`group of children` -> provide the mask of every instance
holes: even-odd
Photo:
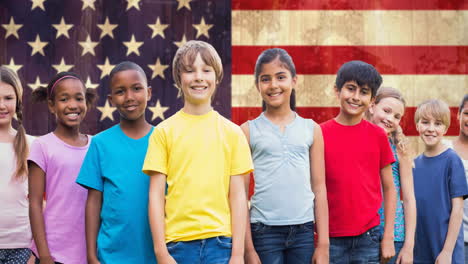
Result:
[[[464,97],[459,110],[460,136],[449,146],[441,141],[450,124],[450,108],[441,100],[428,100],[419,105],[415,114],[416,127],[425,146],[424,152],[416,158],[399,124],[405,110],[405,100],[395,88],[381,87],[382,77],[372,65],[359,61],[346,62],[338,71],[334,88],[341,109],[335,119],[318,124],[295,113],[294,97],[297,78],[294,62],[285,50],[276,48],[263,51],[255,66],[255,85],[263,100],[264,111],[255,119],[238,126],[212,109],[211,100],[223,76],[222,62],[215,49],[204,41],[189,41],[177,50],[172,65],[173,77],[182,94],[184,107],[154,128],[143,115],[152,93],[144,72],[136,63],[126,61],[116,65],[110,74],[110,91],[108,99],[120,114],[120,123],[92,137],[80,133],[80,125],[96,96],[75,73],[61,72],[47,86],[33,91],[34,101],[45,101],[57,124],[54,131],[36,139],[26,134],[22,124],[22,86],[15,72],[0,66],[0,240],[0,264],[28,263],[146,263],[212,264],[227,263],[299,264],[304,263],[464,263],[463,218],[463,201],[468,195],[466,175],[468,155],[468,94]],[[249,210],[247,198],[250,175],[254,171],[255,184]],[[13,117],[18,121],[17,130],[13,129]],[[468,217],[465,227],[468,232]]]

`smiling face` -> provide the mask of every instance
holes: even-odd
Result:
[[[17,98],[14,88],[10,85],[6,83],[2,82],[0,82],[0,126],[11,126],[12,121],[14,116],[16,112]]]
[[[108,97],[112,105],[116,107],[122,119],[131,121],[135,121],[142,118],[144,119],[144,114],[147,106],[147,102],[151,99],[151,89],[147,86],[146,79],[136,70],[124,70],[114,74],[111,81],[111,93]]]
[[[340,102],[340,113],[348,119],[357,119],[361,118],[363,114],[369,107],[373,99],[370,88],[366,85],[360,86],[354,81],[347,81],[339,91],[335,86],[335,91],[338,99]]]
[[[416,125],[417,130],[427,149],[428,148],[434,148],[440,145],[443,137],[447,131],[447,127],[441,119],[437,119],[430,115],[420,118]]]
[[[64,126],[70,128],[79,126],[81,122],[84,118],[86,114],[87,110],[85,95],[85,88],[80,80],[73,78],[65,79],[61,81],[55,86],[54,91],[54,99],[48,102],[50,112],[56,116],[57,121],[58,125]]]
[[[395,98],[391,97],[387,97],[380,100],[378,104],[373,104],[369,110],[371,114],[371,122],[381,127],[385,130],[388,135],[395,131],[398,127],[404,112],[404,107],[403,103],[399,100]]]
[[[290,70],[284,66],[284,64],[277,58],[271,62],[263,64],[261,68],[256,86],[261,96],[267,107],[276,108],[284,106],[290,107],[290,99],[292,91],[296,84],[297,80],[296,76],[292,77]]]
[[[181,83],[181,87],[186,105],[198,106],[207,105],[211,105],[211,99],[216,89],[217,80],[214,68],[204,62],[199,52],[192,65],[186,66],[182,71],[180,77]]]

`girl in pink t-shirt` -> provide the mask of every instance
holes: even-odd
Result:
[[[61,72],[54,77],[46,88],[39,88],[33,91],[33,101],[47,101],[49,110],[56,118],[56,127],[54,131],[38,138],[32,144],[28,160],[29,176],[30,210],[30,220],[34,241],[32,249],[36,257],[36,263],[46,264],[51,263],[82,264],[86,262],[85,222],[84,211],[87,194],[86,190],[77,185],[75,181],[91,140],[89,136],[80,133],[80,125],[95,97],[93,90],[86,89],[83,82],[77,74],[69,72]],[[43,201],[44,195],[46,201],[43,209]]]
[[[0,66],[0,217],[0,263],[26,263],[30,257],[31,253],[29,247],[31,240],[31,232],[29,224],[28,215],[27,164],[28,146],[32,140],[32,137],[26,135],[22,122],[22,86],[18,77],[14,72],[4,66]],[[15,114],[18,122],[17,130],[13,129],[12,122]]]

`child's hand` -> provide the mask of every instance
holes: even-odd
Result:
[[[323,247],[318,246],[315,250],[314,254],[312,258],[312,264],[328,264],[329,262],[329,247],[327,246],[321,246]]]
[[[388,239],[384,238],[381,243],[381,263],[387,263],[391,258],[395,256],[395,252],[394,243],[393,239]]]
[[[55,264],[55,262],[51,256],[44,256],[39,258],[39,263],[42,264]]]
[[[435,264],[450,264],[452,259],[452,253],[444,250],[442,250],[436,259]]]
[[[246,250],[245,257],[244,255],[245,264],[261,264],[260,258],[255,250]]]
[[[412,264],[413,262],[413,251],[411,248],[403,247],[400,252],[396,261],[396,264]]]
[[[235,255],[237,256],[231,256],[229,263],[230,264],[244,264],[244,260],[243,256],[239,256]]]

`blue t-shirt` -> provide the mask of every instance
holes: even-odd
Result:
[[[153,249],[153,244],[148,219],[148,207],[149,177],[141,172],[146,153],[149,137],[153,129],[145,136],[137,140],[130,138],[124,134],[119,125],[115,125],[93,137],[76,182],[86,187],[101,191],[103,195],[101,214],[101,223],[97,239],[97,247],[98,259],[102,264],[109,263],[115,264],[122,263],[157,263]]]
[[[451,198],[461,197],[465,198],[468,194],[468,188],[465,176],[464,168],[462,162],[456,153],[452,149],[448,149],[435,157],[427,157],[423,155],[418,156],[415,160],[415,168],[413,169],[415,194],[417,211],[417,224],[414,253],[414,263],[434,263],[442,249],[446,238],[452,206]],[[452,259],[452,263],[464,264],[464,241],[463,237],[462,226],[460,226],[460,230],[453,253]]]

